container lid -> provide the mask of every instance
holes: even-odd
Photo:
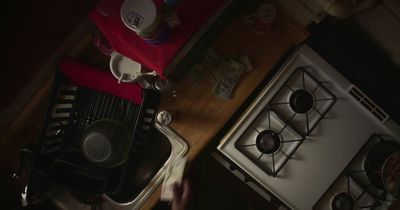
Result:
[[[156,20],[157,16],[157,10],[156,6],[152,0],[125,0],[121,7],[121,11],[120,15],[123,22],[127,27],[137,32],[144,31],[148,29]]]

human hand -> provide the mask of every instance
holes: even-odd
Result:
[[[182,183],[180,187],[178,184],[174,184],[173,189],[173,198],[171,206],[171,210],[188,210],[191,204],[192,197],[192,193],[190,183],[188,179],[186,178],[184,178]]]

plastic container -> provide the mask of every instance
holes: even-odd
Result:
[[[164,20],[158,9],[152,0],[143,0],[139,1],[135,0],[125,0],[122,5],[120,13],[122,21],[124,25],[136,33],[140,37],[150,44],[159,44],[165,41],[167,37],[169,31],[167,25]]]

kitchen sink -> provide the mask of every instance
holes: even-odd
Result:
[[[150,128],[149,145],[146,146],[147,150],[141,152],[137,159],[131,160],[127,163],[128,165],[127,170],[124,176],[120,192],[116,195],[105,193],[101,195],[103,201],[99,203],[100,209],[111,210],[116,209],[120,210],[129,209],[139,209],[162,182],[166,170],[170,163],[177,158],[182,157],[188,152],[189,148],[187,142],[168,126],[154,122],[152,127]],[[81,201],[79,203],[75,194],[64,188],[58,186],[52,185],[46,194],[48,199],[40,204],[40,209],[58,209],[62,210],[73,209],[92,209],[93,206]]]
[[[112,197],[105,195],[102,197],[114,207],[120,210],[125,209],[138,209],[143,204],[162,182],[165,172],[170,163],[177,158],[182,157],[188,152],[189,147],[186,141],[168,126],[162,125],[157,122],[153,124],[155,129],[162,135],[157,134],[158,137],[163,138],[163,142],[158,149],[154,148],[156,152],[149,151],[142,164],[136,172],[135,175],[127,185],[125,197],[113,199]],[[136,193],[131,192],[134,188],[144,184],[146,186],[135,196],[130,196]],[[161,159],[165,160],[165,163],[159,164]],[[160,155],[166,158],[154,157],[155,156],[160,156]],[[158,163],[159,168],[155,167]],[[168,140],[169,144],[166,144]],[[168,153],[168,156],[164,155]]]

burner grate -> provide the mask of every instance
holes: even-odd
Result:
[[[355,181],[349,174],[343,173],[332,185],[316,204],[313,209],[316,210],[325,210],[329,209],[334,210],[345,210],[347,209],[352,210],[373,209],[376,207],[380,206],[380,201],[368,193],[366,189],[358,185]]]
[[[287,80],[270,101],[269,107],[282,117],[284,120],[300,133],[305,136],[307,136],[314,130],[317,125],[325,116],[337,100],[336,96],[328,90],[323,83],[319,81],[309,73],[308,73],[304,67],[299,67]]]
[[[349,195],[351,194],[356,202],[356,207],[353,209],[388,209],[388,202],[392,199],[388,192],[378,188],[374,185],[373,181],[369,178],[365,169],[365,165],[366,157],[372,147],[385,139],[380,134],[372,134],[368,139],[367,143],[363,146],[336,181],[332,185],[324,195],[320,199],[317,203],[314,209],[317,210],[327,209],[329,205],[332,210],[333,208],[330,204],[332,201],[332,196],[338,195],[339,193],[344,192]]]
[[[267,107],[264,111],[260,112],[258,116],[253,120],[251,128],[247,129],[235,143],[235,147],[246,156],[255,162],[255,164],[268,174],[275,177],[280,172],[282,168],[288,160],[292,159],[295,152],[302,142],[303,142],[304,138],[286,123],[280,119],[278,115],[268,108]]]
[[[372,147],[378,143],[385,140],[381,135],[377,134],[372,134],[369,138],[367,142],[360,150],[350,163],[346,168],[345,173],[352,177],[357,183],[377,200],[384,201],[388,194],[385,190],[379,189],[369,177],[365,168],[365,163],[367,155]]]
[[[235,143],[235,147],[269,175],[276,177],[288,160],[293,159],[295,152],[304,141],[306,136],[310,134],[316,126],[326,115],[336,101],[336,97],[319,81],[306,71],[304,68],[300,67],[293,72],[274,96],[266,107],[256,117],[250,124],[249,128],[243,133]]]

